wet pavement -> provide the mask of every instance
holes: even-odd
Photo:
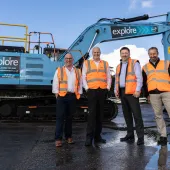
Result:
[[[151,128],[151,127],[155,128],[156,126],[153,110],[150,105],[151,104],[147,104],[143,103],[145,104],[141,104],[141,110],[144,123],[145,128]],[[126,128],[126,126],[122,112],[122,106],[118,104],[118,111],[119,111],[118,115],[115,120],[114,118],[112,121],[113,122],[111,126],[116,129],[122,129]],[[166,124],[167,126],[170,125],[170,120],[167,114],[168,113],[164,113],[164,117],[166,121]]]
[[[145,146],[136,146],[137,136],[134,143],[120,142],[120,137],[124,137],[126,134],[126,126],[122,114],[121,105],[119,105],[119,115],[109,124],[104,123],[103,133],[102,134],[103,138],[107,139],[107,143],[102,145],[94,145],[88,148],[84,146],[85,139],[86,123],[73,123],[73,137],[76,143],[71,145],[64,143],[62,148],[55,148],[54,139],[55,123],[0,123],[0,170],[157,170],[158,166],[165,167],[161,169],[170,170],[170,159],[169,155],[170,145],[162,147],[157,145],[156,141],[158,136],[152,108],[146,104],[141,105],[145,128]],[[166,125],[169,126],[169,117],[165,114]],[[168,132],[170,132],[170,128],[168,127]]]

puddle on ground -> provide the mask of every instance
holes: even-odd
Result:
[[[170,146],[169,144],[166,146],[154,146],[156,149],[157,147],[157,149],[156,153],[152,156],[147,165],[145,168],[145,170],[167,170],[167,164],[168,154],[168,150],[170,150]]]

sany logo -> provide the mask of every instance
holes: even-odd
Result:
[[[18,66],[18,60],[13,60],[10,56],[7,60],[6,57],[2,57],[4,58],[0,58],[0,65],[9,66]]]
[[[121,29],[119,26],[118,29],[115,29],[115,27],[112,31],[113,35],[119,35],[123,36],[125,34],[136,34],[137,32],[136,28],[127,27],[129,28],[125,27]]]

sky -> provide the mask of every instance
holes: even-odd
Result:
[[[16,1],[12,0],[1,1],[1,9],[0,22],[15,24],[24,24],[28,26],[29,32],[34,31],[50,32],[53,34],[56,46],[56,47],[61,48],[68,48],[81,33],[89,26],[97,22],[101,18],[127,18],[134,17],[146,14],[153,16],[166,13],[170,11],[169,0],[118,0],[120,1],[112,0],[99,1],[93,0],[85,0],[87,1],[79,0],[29,0],[28,1],[18,0]],[[102,58],[108,61],[110,66],[115,67],[118,62],[120,58],[119,53],[119,49],[123,46],[128,46],[131,51],[131,58],[138,58],[141,62],[142,65],[148,61],[147,51],[149,47],[154,46],[158,47],[160,54],[160,58],[164,59],[163,49],[161,41],[162,35],[155,35],[157,36],[147,37],[110,42],[99,44],[102,54]],[[21,28],[17,29],[12,27],[10,28],[0,26],[0,35],[23,36],[24,32]],[[160,17],[155,19],[149,20],[150,22],[157,21],[166,21],[166,17]],[[48,39],[50,37],[43,37]],[[35,39],[38,37],[32,37]]]

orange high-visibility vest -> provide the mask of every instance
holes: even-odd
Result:
[[[125,94],[133,94],[136,90],[137,84],[137,80],[134,70],[134,66],[135,64],[138,60],[133,59],[129,58],[128,61],[127,68],[128,66],[127,71],[125,82]],[[121,72],[120,64],[119,64],[116,69],[115,82],[116,80],[116,90],[119,94],[120,78],[120,70]]]
[[[68,84],[67,80],[67,76],[66,72],[65,67],[60,67],[58,68],[58,72],[59,88],[59,95],[61,96],[65,96],[67,94]],[[81,73],[80,69],[74,68],[75,73],[76,77],[75,86],[75,91],[74,89],[76,96],[76,98],[79,99],[80,97],[79,91],[78,93],[80,86],[79,87],[80,82],[79,84],[80,81]]]
[[[169,74],[168,69],[170,62],[168,61],[166,61],[160,60],[159,63],[158,63],[156,68],[154,68],[154,67],[151,63],[147,63],[147,64],[143,66],[143,70],[144,70],[147,76],[147,83],[148,91],[151,91],[157,89],[160,91],[168,91],[169,93],[170,89],[170,78]]]
[[[86,60],[85,63],[87,71],[86,76],[87,84],[89,89],[99,89],[97,88],[106,89],[107,87],[107,75],[108,63],[105,61],[102,60],[99,62],[98,69],[94,61],[92,60]]]

